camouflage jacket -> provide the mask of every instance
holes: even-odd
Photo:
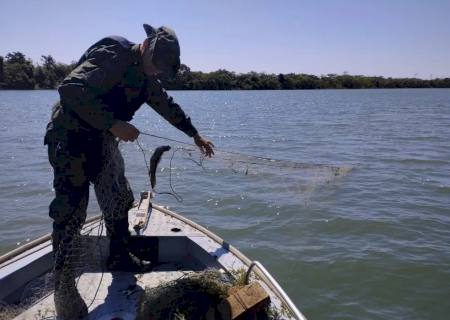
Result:
[[[166,92],[157,78],[148,77],[144,74],[138,45],[118,36],[112,36],[103,39],[91,46],[83,55],[72,72],[64,79],[58,88],[60,96],[60,102],[53,107],[52,119],[48,127],[50,129],[54,127],[92,132],[108,130],[117,120],[130,121],[143,102],[149,104],[153,109],[174,126],[191,137],[195,135],[197,131],[181,108]]]

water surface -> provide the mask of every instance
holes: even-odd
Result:
[[[158,195],[157,201],[207,227],[237,247],[252,259],[260,260],[279,281],[300,309],[311,319],[448,319],[450,290],[450,90],[446,89],[363,90],[172,92],[175,98],[193,118],[193,123],[221,149],[298,162],[306,166],[299,169],[245,165],[224,161],[224,154],[204,163],[205,169],[184,158],[181,151],[174,155],[172,175],[173,187],[184,198],[181,204],[168,195]],[[0,249],[1,253],[50,231],[50,220],[47,215],[48,205],[52,198],[52,174],[43,143],[44,130],[52,104],[57,98],[57,91],[0,91],[0,160],[2,221],[0,225]],[[136,194],[149,188],[142,154],[135,144],[122,144],[129,180]],[[133,122],[140,130],[189,142],[189,138],[170,126],[150,108],[143,106]],[[158,190],[169,191],[169,155],[165,155],[158,176]],[[348,174],[336,177],[326,170],[327,166],[352,167]],[[145,148],[152,149],[167,142],[142,136],[141,141]],[[99,212],[92,193],[89,213]]]

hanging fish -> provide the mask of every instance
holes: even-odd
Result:
[[[156,170],[159,163],[164,152],[168,151],[172,148],[171,147],[167,145],[168,146],[161,146],[156,148],[150,160],[150,166],[149,173],[151,185],[152,190],[154,190],[156,183]]]

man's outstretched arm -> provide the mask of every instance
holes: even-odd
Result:
[[[149,97],[147,102],[154,110],[175,127],[183,132],[187,135],[194,138],[195,143],[206,156],[211,157],[214,153],[213,147],[214,147],[212,142],[202,137],[191,123],[191,119],[187,116],[179,105],[173,101],[173,98],[168,95],[166,91],[162,86],[161,82],[155,78],[149,80],[149,89],[148,87]]]

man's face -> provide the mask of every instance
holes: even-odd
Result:
[[[161,54],[156,52],[151,52],[149,43],[147,38],[141,46],[141,50],[143,65],[144,73],[148,76],[153,76],[157,77],[161,79],[169,80],[175,77],[180,65],[179,52],[173,51],[167,51],[161,56],[155,56],[155,54]],[[168,61],[172,61],[174,64],[171,70],[166,70],[164,66]]]

